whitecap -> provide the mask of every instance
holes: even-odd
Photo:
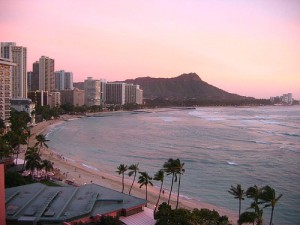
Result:
[[[226,162],[230,165],[238,166],[236,165],[238,164],[232,161],[228,161]]]

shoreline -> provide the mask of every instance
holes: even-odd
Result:
[[[117,191],[121,191],[121,176],[115,175],[102,171],[99,169],[84,163],[79,162],[71,158],[67,158],[58,152],[53,151],[50,149],[41,149],[42,159],[47,159],[54,163],[53,166],[55,170],[55,177],[62,179],[63,184],[67,180],[74,182],[75,185],[82,185],[90,183],[94,183]],[[179,207],[191,210],[195,208],[207,208],[211,210],[215,210],[219,212],[220,216],[225,215],[227,216],[232,224],[236,224],[237,218],[237,214],[228,209],[219,207],[193,199],[188,198],[190,197],[180,195],[179,199]],[[32,146],[35,142],[35,136],[39,134],[44,133],[49,126],[58,124],[59,123],[63,123],[73,119],[81,119],[75,115],[62,115],[59,119],[44,121],[31,128],[31,136],[29,140],[29,146]],[[158,197],[159,191],[159,187],[152,187],[148,186],[148,207],[154,209]],[[145,199],[145,187],[139,189],[139,184],[135,183],[132,190],[132,195],[141,198]],[[125,179],[125,184],[124,193],[127,194],[133,180]],[[168,200],[169,193],[165,188],[165,193],[161,195],[160,204]],[[172,208],[175,208],[177,195],[177,192],[172,192],[171,202]],[[24,159],[24,153],[20,154],[20,158]]]

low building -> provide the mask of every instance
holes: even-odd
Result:
[[[32,92],[28,92],[28,98],[30,98],[36,106],[43,106],[48,105],[48,92],[46,91],[34,91]]]
[[[71,225],[82,222],[94,222],[99,220],[103,216],[129,216],[143,211],[146,201],[142,199],[115,191],[95,184],[89,184],[78,187],[71,186],[65,187],[52,187],[44,185],[40,183],[35,183],[27,185],[10,188],[5,189],[5,197],[6,219],[7,224],[24,224],[28,225],[45,224],[49,225],[60,224]]]
[[[49,105],[51,108],[55,107],[59,107],[61,104],[61,97],[60,92],[50,92],[49,96],[48,97],[48,101]]]
[[[81,90],[77,88],[72,89],[74,90],[64,90],[60,91],[61,95],[61,105],[68,104],[75,106],[84,106],[85,94],[84,90]]]
[[[23,111],[27,113],[31,118],[31,124],[34,124],[35,122],[35,117],[33,113],[35,109],[35,105],[32,101],[31,99],[27,98],[12,98],[14,99],[10,99],[11,108],[12,108],[19,112]]]

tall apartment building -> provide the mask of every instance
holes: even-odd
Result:
[[[106,104],[121,105],[125,104],[125,88],[126,84],[125,83],[117,82],[107,82],[106,87]]]
[[[102,105],[105,101],[105,81],[100,80],[96,80],[91,77],[88,77],[84,82],[85,100],[85,105],[89,106],[98,105],[98,106]]]
[[[125,87],[125,104],[132,104],[130,103],[139,104],[143,104],[143,90],[141,90],[139,85],[130,84],[126,84]]]
[[[11,59],[14,64],[15,62],[16,66],[12,68],[12,76],[11,80],[12,88],[12,97],[15,98],[27,98],[27,51],[26,47],[18,46],[17,47],[15,42],[2,42],[1,45],[1,57],[4,58]]]
[[[16,64],[11,62],[12,61],[6,58],[0,58],[0,118],[8,125],[10,114],[10,108],[11,88],[11,81],[12,71],[11,67],[16,66]]]
[[[55,72],[55,90],[60,91],[60,90],[73,89],[73,73],[71,72],[67,72],[63,70],[60,70]]]
[[[27,73],[28,77],[27,75],[28,83],[28,91],[35,91],[39,90],[39,61],[35,61],[37,62],[33,63],[33,69],[32,71]]]
[[[48,91],[49,93],[55,90],[55,83],[54,64],[54,59],[44,56],[42,56],[39,60],[39,90],[42,91]]]
[[[85,91],[83,90],[77,89],[79,88],[75,88],[72,90],[64,90],[60,91],[61,95],[61,104],[69,104],[75,106],[83,106],[85,103]]]

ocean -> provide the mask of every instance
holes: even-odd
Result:
[[[269,185],[275,189],[277,195],[283,194],[275,208],[273,223],[287,225],[300,224],[300,106],[264,106],[260,107],[202,107],[188,110],[170,109],[160,109],[154,110],[150,113],[144,112],[135,113],[131,112],[117,113],[111,116],[97,117],[86,117],[68,121],[49,128],[47,132],[48,145],[53,150],[91,169],[100,170],[117,176],[115,172],[120,163],[129,165],[139,163],[140,171],[146,171],[153,176],[169,158],[178,158],[185,163],[185,172],[182,177],[181,194],[186,197],[238,212],[238,201],[231,196],[228,191],[232,185],[241,184],[244,189],[254,185],[262,186]],[[270,209],[264,209],[265,222],[269,222]],[[250,206],[250,200],[245,199],[242,203],[244,211]],[[168,176],[165,190],[169,189],[170,178]],[[158,187],[160,183],[155,183]]]

